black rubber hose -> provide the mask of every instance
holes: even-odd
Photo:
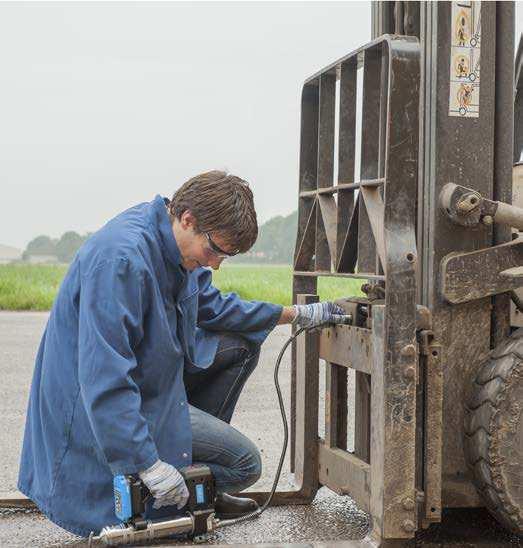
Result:
[[[284,463],[288,442],[288,426],[284,404],[279,383],[278,376],[281,361],[286,350],[293,340],[295,340],[302,332],[320,329],[328,324],[322,324],[317,326],[311,327],[301,328],[286,341],[282,348],[276,361],[274,373],[274,381],[279,403],[282,418],[284,434],[284,440],[281,454],[277,470],[271,491],[268,498],[262,506],[255,511],[240,517],[233,519],[220,521],[218,527],[228,526],[243,522],[260,516],[270,504],[276,490],[279,481],[282,468]]]

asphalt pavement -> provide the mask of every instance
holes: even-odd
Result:
[[[0,312],[0,390],[0,430],[2,442],[0,446],[0,492],[15,492],[27,402],[36,351],[48,317],[48,313]],[[368,516],[359,510],[350,498],[338,496],[326,488],[322,487],[312,505],[270,508],[258,519],[218,531],[208,542],[218,545],[245,545],[259,543],[299,543],[303,546],[319,541],[323,547],[339,540],[362,539],[368,530]],[[290,334],[290,326],[278,326],[270,335],[263,347],[259,364],[247,384],[240,398],[232,423],[237,428],[252,439],[261,450],[264,474],[252,490],[270,490],[276,469],[283,439],[281,418],[273,383],[274,363],[282,345]],[[52,523],[39,513],[30,511],[0,512],[0,547],[45,546],[74,539],[70,534]],[[280,377],[284,396],[289,403],[290,372],[290,350],[282,362]],[[282,474],[278,489],[290,489],[294,487],[287,463]],[[323,428],[323,401],[320,405],[320,434]],[[349,447],[352,440],[349,434]]]
[[[222,546],[253,546],[257,548],[272,548],[276,545],[288,548],[364,548],[369,545],[364,539],[369,527],[368,515],[359,510],[349,496],[338,496],[326,488],[321,488],[311,505],[268,508],[260,518],[217,531],[208,541],[215,548]],[[27,401],[36,352],[48,317],[48,313],[13,313],[0,311],[0,380],[0,481],[0,492],[15,492]],[[270,335],[263,347],[258,366],[249,380],[240,398],[232,424],[253,440],[261,450],[263,473],[259,482],[253,486],[252,490],[270,490],[279,458],[283,439],[281,420],[273,380],[274,363],[283,344],[290,334],[290,326],[278,326]],[[416,546],[427,548],[489,548],[522,547],[521,539],[509,534],[499,527],[484,509],[463,510],[448,515],[442,523],[420,534]],[[40,513],[30,510],[12,512],[0,510],[0,547],[42,547],[59,546],[66,542],[74,542],[79,547],[78,539],[49,521]],[[284,399],[289,402],[290,377],[289,373],[290,353],[282,361],[280,379]],[[278,488],[284,490],[294,488],[287,459]],[[320,396],[319,435],[323,434],[324,403],[322,397],[324,375],[320,375]],[[348,447],[353,446],[353,426],[349,420]],[[160,546],[181,544],[185,545],[187,541],[171,541]],[[349,375],[349,402],[353,384]],[[349,405],[349,418],[353,415]]]

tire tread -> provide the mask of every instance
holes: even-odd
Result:
[[[470,398],[465,409],[464,440],[465,457],[476,487],[489,510],[503,526],[519,535],[523,535],[523,509],[513,507],[505,497],[502,485],[495,485],[492,477],[497,475],[492,457],[491,437],[495,426],[494,421],[506,392],[508,381],[514,369],[523,365],[523,329],[520,329],[491,353],[489,360],[482,365],[473,384]]]

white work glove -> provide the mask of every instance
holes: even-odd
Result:
[[[184,507],[189,498],[189,492],[182,475],[175,467],[165,462],[159,460],[145,471],[139,473],[139,477],[147,487],[154,498],[153,508],[157,509],[163,506],[172,505],[176,505],[178,509]]]
[[[292,323],[297,325],[300,327],[312,327],[326,323],[345,323],[343,320],[346,315],[345,311],[339,306],[332,302],[320,302],[304,305],[294,305],[296,316]]]

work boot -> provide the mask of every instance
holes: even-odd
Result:
[[[255,511],[259,508],[257,502],[249,498],[236,497],[225,493],[220,493],[216,496],[215,503],[215,507],[216,517],[220,519],[233,519]]]

